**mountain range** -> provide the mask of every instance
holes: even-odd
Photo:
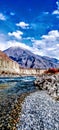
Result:
[[[4,53],[8,55],[11,59],[17,62],[22,66],[20,67],[29,68],[39,68],[43,69],[54,68],[59,68],[59,60],[55,59],[56,58],[51,58],[46,56],[42,56],[36,55],[31,52],[20,47],[11,47],[9,48],[5,50],[4,49]]]

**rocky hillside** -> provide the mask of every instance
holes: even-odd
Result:
[[[52,67],[56,68],[57,67],[58,69],[59,65],[59,61],[57,59],[46,57],[44,55],[44,57],[36,55],[27,50],[25,50],[19,47],[12,47],[8,48],[8,49],[4,51],[10,58],[18,62],[22,67],[27,68],[44,68],[42,69],[47,68],[54,68]]]
[[[1,51],[0,52],[0,74],[19,74],[19,67],[20,67],[18,63],[14,61],[10,58],[4,53]]]

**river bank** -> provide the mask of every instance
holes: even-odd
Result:
[[[59,130],[59,73],[55,74],[51,74],[51,73],[49,74],[45,74],[38,76],[34,82],[35,85],[38,90],[36,91],[38,92],[35,92],[26,97],[23,104],[22,105],[21,115],[19,125],[18,130]]]
[[[31,94],[28,96],[27,97],[22,105],[22,111],[21,111],[22,113],[20,119],[20,123],[18,124],[20,124],[18,128],[18,130],[59,130],[59,102],[52,99],[46,92],[47,91],[39,91],[35,92]]]
[[[59,130],[59,100],[54,100],[57,99],[52,97],[56,95],[54,93],[56,93],[57,95],[58,97],[59,92],[59,74],[55,75],[51,74],[47,75],[40,75],[36,80],[36,77],[27,76],[25,77],[20,77],[14,78],[16,77],[10,78],[2,78],[4,79],[0,81],[1,82],[5,84],[6,81],[7,85],[8,84],[7,86],[5,85],[5,89],[2,85],[3,88],[0,89],[0,123],[0,129],[3,130],[37,130]],[[58,88],[57,91],[58,89],[57,93],[56,92],[56,88]],[[6,95],[7,93],[7,97]]]
[[[24,93],[26,94],[23,94],[17,97],[14,95],[10,97],[8,95],[7,99],[2,102],[0,102],[0,129],[3,130],[17,130],[18,126],[19,118],[20,120],[21,109],[21,105],[27,95],[29,95],[29,93]]]
[[[0,81],[0,129],[3,130],[17,130],[19,120],[20,116],[21,109],[21,105],[27,95],[30,95],[28,94],[34,91],[36,91],[35,88],[33,81],[36,79],[33,77],[12,77],[14,78],[10,77],[6,77],[2,78],[1,76]]]

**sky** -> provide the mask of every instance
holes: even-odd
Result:
[[[12,46],[14,47],[17,46],[21,47],[25,49],[27,49],[35,54],[43,56],[47,56],[52,57],[59,59],[59,0],[0,0],[0,50],[2,50],[2,51]]]

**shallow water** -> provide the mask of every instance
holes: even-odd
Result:
[[[0,130],[6,130],[4,129],[9,130],[16,129],[16,124],[18,123],[19,115],[19,114],[21,110],[21,104],[25,97],[26,94],[27,96],[27,93],[35,91],[36,89],[34,85],[34,83],[35,77],[31,76],[32,77],[28,76],[28,77],[26,76],[24,77],[12,77],[14,78],[8,77],[0,77]]]
[[[35,78],[36,77],[30,76],[32,77],[28,76],[24,76],[26,77],[12,77],[14,78],[8,77],[0,77],[0,101],[6,98],[7,96],[16,95],[16,96],[27,92],[31,92],[35,90],[34,82]]]

